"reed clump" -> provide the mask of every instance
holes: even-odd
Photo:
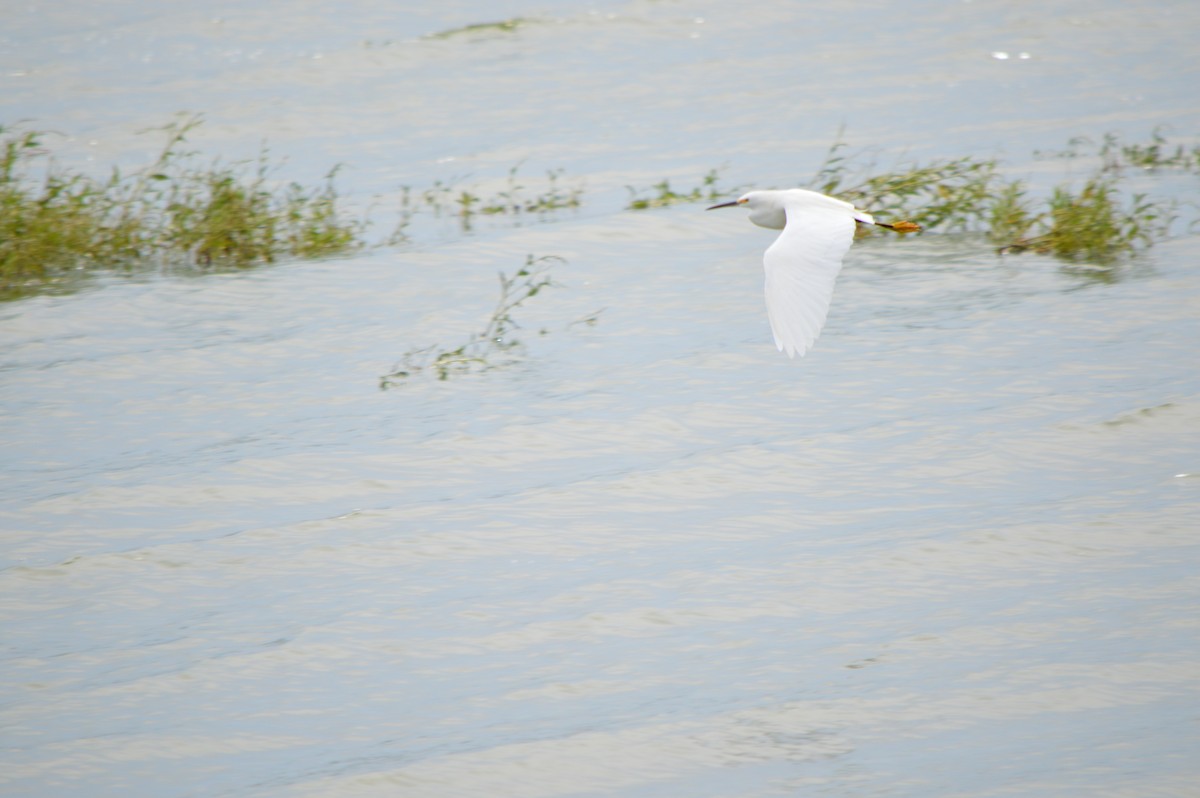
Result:
[[[884,216],[918,219],[925,229],[984,232],[1002,254],[1032,251],[1051,254],[1063,260],[1109,263],[1165,237],[1174,217],[1174,203],[1152,201],[1143,193],[1124,198],[1112,158],[1107,159],[1079,187],[1061,183],[1042,199],[1032,197],[1023,181],[1004,178],[996,159],[956,158],[875,174],[858,180],[848,179],[848,167],[835,144],[813,182],[816,188]],[[1124,154],[1140,152],[1125,147]]]
[[[997,219],[990,233],[1002,253],[1017,253],[1030,250],[1053,255],[1065,260],[1079,261],[1086,260],[1104,264],[1123,254],[1138,251],[1165,237],[1174,215],[1174,205],[1154,202],[1137,193],[1123,202],[1112,179],[1093,175],[1077,192],[1066,186],[1056,187],[1041,210],[1032,210],[1019,183],[1010,184],[996,210]]]
[[[968,156],[951,159],[936,159],[926,164],[913,164],[905,168],[873,173],[874,165],[858,166],[842,153],[846,144],[840,141],[831,146],[809,186],[815,190],[843,199],[884,218],[914,218],[927,230],[959,231],[972,229],[985,216],[990,205],[998,174],[996,161]]]
[[[152,164],[128,175],[114,168],[104,180],[64,169],[51,158],[43,132],[0,128],[0,287],[7,293],[67,271],[92,267],[126,267],[141,263],[242,267],[287,258],[316,258],[345,252],[360,246],[363,223],[346,219],[339,209],[333,170],[316,189],[292,183],[279,188],[270,178],[275,169],[265,149],[255,162],[199,165],[197,154],[184,149],[188,135],[202,122],[199,116],[186,116],[161,129],[167,140]]]

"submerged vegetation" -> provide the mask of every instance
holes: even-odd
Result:
[[[1052,254],[1066,260],[1088,260],[1105,263],[1124,253],[1149,245],[1165,236],[1173,217],[1173,207],[1156,204],[1138,193],[1122,205],[1114,182],[1101,176],[1088,179],[1077,194],[1065,186],[1056,187],[1042,210],[1034,212],[1024,197],[1024,189],[1018,181],[1004,186],[1001,202],[995,206],[991,237],[1002,253],[1030,250]]]
[[[674,191],[666,179],[652,186],[651,190],[658,193],[648,197],[639,196],[642,192],[632,187],[627,187],[632,199],[626,209],[637,210],[664,207],[680,203],[713,202],[729,194],[730,190],[718,189],[719,173],[718,169],[712,169],[702,179],[701,184],[684,193]]]
[[[996,159],[960,158],[933,161],[891,171],[854,176],[838,142],[830,149],[812,184],[812,188],[842,198],[881,216],[919,219],[924,228],[946,231],[982,231],[1004,254],[1029,250],[1052,254],[1065,260],[1089,260],[1105,263],[1164,238],[1174,217],[1175,204],[1148,200],[1144,194],[1135,194],[1124,201],[1118,187],[1116,140],[1109,138],[1099,154],[1102,164],[1078,189],[1061,184],[1040,200],[1030,197],[1024,181],[1006,179]],[[1119,150],[1125,157],[1137,156],[1143,168],[1149,158],[1145,149],[1125,146]],[[1170,159],[1171,165],[1188,165],[1181,148]]]
[[[64,274],[98,268],[175,267],[238,268],[290,258],[311,259],[347,253],[366,246],[367,220],[347,217],[335,188],[336,167],[315,188],[273,179],[279,169],[264,148],[257,159],[241,162],[201,161],[198,154],[186,149],[187,139],[200,123],[199,116],[183,116],[161,130],[167,140],[150,165],[127,174],[115,168],[102,180],[61,168],[46,150],[46,133],[0,127],[0,298],[15,296]],[[1013,178],[998,160],[968,156],[878,169],[873,159],[848,155],[844,141],[832,145],[809,186],[839,197],[885,218],[913,218],[926,230],[986,234],[1001,253],[1032,251],[1108,264],[1167,235],[1177,206],[1126,191],[1123,182],[1127,176],[1172,170],[1200,172],[1200,145],[1173,144],[1157,129],[1146,143],[1127,143],[1110,134],[1098,142],[1083,137],[1072,139],[1065,150],[1033,153],[1035,158],[1087,163],[1090,174],[1050,189]],[[407,242],[416,218],[449,220],[463,233],[483,219],[504,219],[508,224],[544,220],[582,205],[583,183],[553,169],[537,180],[520,176],[518,163],[500,184],[435,183],[424,190],[402,187],[394,232],[376,244],[393,245]],[[648,210],[683,203],[716,202],[739,190],[721,187],[719,170],[710,170],[691,188],[678,189],[666,179],[646,189],[629,188],[628,210]],[[527,21],[519,18],[488,26],[473,26],[444,34],[490,29],[509,31]]]
[[[166,141],[150,165],[125,175],[115,168],[102,180],[60,168],[45,148],[46,133],[0,127],[0,299],[11,298],[52,283],[60,275],[98,268],[241,268],[290,258],[307,259],[344,254],[366,246],[367,219],[350,219],[339,205],[334,168],[316,188],[279,181],[265,146],[256,160],[232,163],[204,162],[184,145],[201,120],[198,116],[183,116],[163,129]],[[1105,266],[1166,236],[1178,207],[1123,188],[1126,175],[1168,170],[1200,172],[1200,146],[1172,145],[1156,130],[1148,144],[1126,143],[1108,135],[1098,144],[1079,137],[1066,150],[1033,156],[1088,164],[1088,175],[1048,189],[1011,177],[998,160],[967,157],[908,163],[882,170],[860,156],[849,157],[841,140],[829,149],[809,187],[847,200],[885,219],[913,219],[926,230],[985,234],[1000,253],[1034,252]],[[395,230],[377,245],[405,244],[415,219],[446,220],[466,234],[482,219],[503,219],[511,225],[544,220],[581,206],[584,186],[558,170],[547,171],[543,180],[522,178],[517,164],[502,182],[467,185],[437,182],[425,189],[401,188]],[[379,381],[382,390],[405,384],[420,375],[443,380],[512,363],[521,349],[514,312],[555,283],[549,272],[562,258],[530,255],[512,275],[499,273],[499,299],[482,329],[454,348],[435,345],[407,351]],[[641,211],[686,203],[714,203],[740,190],[723,188],[715,168],[689,189],[676,189],[667,179],[642,190],[630,187],[627,210]],[[574,323],[595,324],[598,311]]]
[[[1119,137],[1111,133],[1105,135],[1098,144],[1088,137],[1080,136],[1071,138],[1066,149],[1048,152],[1034,151],[1034,157],[1041,159],[1095,158],[1101,161],[1100,171],[1108,173],[1134,168],[1150,171],[1169,169],[1200,170],[1200,145],[1186,146],[1178,143],[1173,149],[1159,127],[1151,132],[1149,144],[1122,142]]]
[[[845,155],[846,144],[839,140],[829,150],[808,187],[848,201],[883,218],[914,219],[927,231],[985,233],[1001,254],[1028,251],[1048,253],[1065,260],[1086,260],[1107,264],[1167,236],[1177,208],[1174,202],[1150,200],[1145,194],[1125,195],[1119,181],[1130,167],[1150,171],[1170,169],[1200,171],[1200,146],[1170,145],[1160,131],[1155,131],[1150,144],[1129,144],[1110,134],[1097,146],[1084,138],[1073,139],[1067,151],[1034,154],[1038,157],[1073,158],[1091,157],[1098,165],[1081,186],[1058,185],[1047,196],[1034,196],[1024,181],[1007,178],[999,160],[964,157],[909,164],[888,170],[879,170],[874,162]],[[713,201],[737,192],[719,190],[715,169],[690,190],[674,191],[666,180],[652,186],[655,196],[630,188],[633,198],[627,209],[640,210],[687,202]],[[871,235],[871,229],[862,225],[859,235]]]
[[[562,170],[549,170],[546,174],[545,185],[533,193],[517,179],[521,163],[509,170],[504,188],[488,193],[477,187],[460,187],[455,184],[434,183],[432,187],[416,193],[411,187],[402,187],[400,203],[400,220],[390,241],[397,242],[407,239],[405,231],[417,214],[429,213],[435,217],[455,218],[464,232],[471,230],[477,216],[506,216],[515,219],[524,216],[542,217],[556,211],[579,208],[584,188],[580,182],[566,187],[559,182],[563,175]]]
[[[200,124],[200,117],[183,117],[165,128],[166,142],[151,165],[127,175],[114,168],[106,180],[98,180],[59,168],[44,149],[44,133],[0,129],[0,288],[10,292],[26,281],[44,279],[71,268],[130,266],[137,263],[215,265],[241,267],[286,258],[316,258],[345,252],[361,245],[362,223],[345,219],[338,209],[333,170],[322,185],[309,189],[294,183],[279,187],[270,179],[274,169],[264,148],[256,162],[198,165],[196,154],[183,149],[188,134]]]
[[[838,142],[831,147],[809,186],[815,190],[844,199],[879,216],[918,219],[923,228],[951,231],[968,229],[985,216],[989,205],[996,175],[996,162],[967,157],[933,161],[925,165],[913,164],[907,168],[870,174],[870,167],[853,172],[851,161],[842,155],[843,143]]]
[[[187,266],[240,268],[289,258],[311,259],[347,253],[366,246],[366,221],[349,218],[341,208],[334,183],[336,168],[315,188],[272,180],[279,168],[264,149],[255,161],[230,163],[201,162],[198,154],[186,149],[187,137],[202,123],[199,116],[183,116],[160,130],[167,138],[156,158],[145,168],[126,174],[115,168],[102,180],[59,167],[46,148],[47,133],[0,127],[0,298],[18,296],[63,275],[98,268],[176,267]],[[503,185],[491,190],[438,182],[424,190],[401,189],[399,219],[392,234],[379,243],[393,245],[408,241],[407,229],[417,215],[453,219],[464,233],[481,217],[534,218],[581,206],[582,182],[565,180],[562,170],[549,170],[542,181],[527,181],[519,177],[520,164],[511,168]]]
[[[536,257],[532,254],[527,256],[525,263],[511,276],[499,273],[500,293],[496,306],[482,331],[472,335],[458,347],[451,349],[436,345],[408,351],[380,380],[381,390],[394,387],[421,373],[431,374],[444,381],[451,376],[492,368],[496,365],[495,358],[520,346],[520,342],[512,333],[521,327],[513,318],[513,311],[545,289],[556,285],[548,274],[553,265],[565,262],[563,258],[552,256]]]
[[[513,17],[495,22],[470,24],[426,35],[424,38],[432,40],[441,40],[463,35],[493,33],[510,33],[525,25],[529,24],[533,20],[521,17]]]

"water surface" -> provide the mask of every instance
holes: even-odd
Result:
[[[539,222],[497,222],[328,262],[287,264],[234,274],[102,278],[74,293],[27,298],[1,307],[3,427],[3,789],[9,795],[482,796],[1187,796],[1197,783],[1197,523],[1200,500],[1200,283],[1196,236],[1184,234],[1109,272],[1033,256],[999,258],[976,236],[861,240],[849,253],[827,329],[810,357],[791,362],[772,348],[761,301],[760,257],[772,234],[697,206],[625,213],[625,186],[694,178],[725,162],[731,183],[781,185],[806,178],[841,122],[858,145],[940,157],[1008,153],[1038,181],[1063,177],[1029,155],[1075,135],[1197,129],[1191,37],[1199,12],[1175,3],[918,4],[896,25],[882,5],[680,3],[454,3],[423,13],[367,2],[338,6],[245,4],[208,11],[127,3],[86,10],[34,5],[5,35],[5,105],[67,134],[65,158],[132,159],[149,147],[132,132],[186,108],[209,116],[196,145],[234,157],[267,139],[299,180],[345,161],[344,188],[357,200],[456,175],[498,181],[520,159],[585,180],[584,208]],[[521,308],[514,362],[485,373],[379,391],[377,378],[410,348],[456,345],[481,326],[496,299],[496,271],[513,272],[529,253],[562,255],[554,287]],[[512,16],[533,20],[515,31],[421,36]],[[1149,177],[1150,184],[1186,198],[1195,176]]]

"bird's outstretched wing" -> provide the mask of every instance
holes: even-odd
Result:
[[[825,322],[836,279],[854,236],[855,220],[844,208],[807,205],[801,208],[787,207],[788,219],[784,230],[764,254],[766,306],[776,346],[791,357],[805,354],[816,340]]]

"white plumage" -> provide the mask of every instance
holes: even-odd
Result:
[[[814,344],[825,322],[838,273],[855,234],[856,222],[874,224],[903,232],[919,230],[918,226],[909,222],[899,222],[894,225],[876,222],[870,214],[858,210],[850,203],[806,189],[751,191],[732,202],[715,205],[708,209],[744,205],[750,209],[749,219],[758,226],[784,231],[764,253],[766,307],[776,346],[790,357],[803,356]]]

